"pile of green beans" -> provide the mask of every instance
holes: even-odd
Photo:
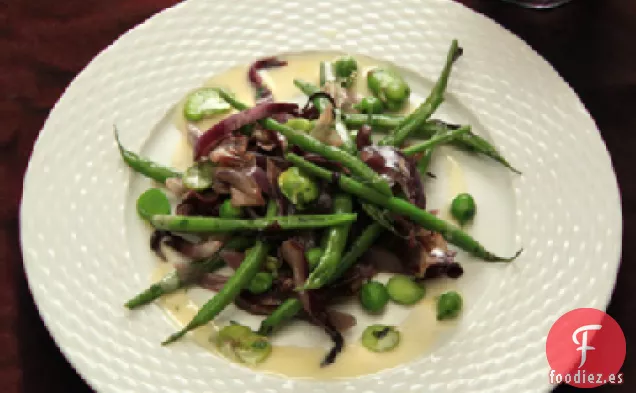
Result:
[[[463,53],[455,39],[450,47],[441,73],[426,100],[407,116],[395,114],[409,102],[410,88],[404,79],[392,69],[377,68],[366,74],[371,95],[353,109],[362,113],[344,113],[341,107],[334,108],[334,128],[342,143],[338,147],[323,143],[310,135],[312,122],[306,119],[293,126],[268,117],[259,121],[261,127],[281,134],[289,144],[340,164],[346,171],[335,173],[288,151],[283,156],[293,166],[277,179],[281,193],[300,211],[319,197],[319,184],[330,183],[337,189],[331,214],[279,215],[275,199],[268,200],[266,217],[245,219],[247,209],[232,205],[233,200],[223,201],[218,217],[173,215],[166,201],[162,209],[145,209],[142,217],[156,229],[178,233],[202,234],[248,232],[258,234],[272,229],[285,231],[323,229],[320,248],[311,249],[312,265],[307,280],[296,291],[315,290],[332,284],[341,278],[377,240],[386,228],[392,230],[392,215],[404,216],[423,228],[440,234],[446,241],[483,260],[491,262],[510,262],[520,254],[521,250],[511,257],[501,257],[491,252],[462,229],[394,195],[387,181],[361,160],[351,130],[367,125],[386,134],[378,144],[399,149],[404,155],[418,157],[418,169],[423,175],[427,170],[434,150],[438,145],[446,144],[486,156],[519,173],[489,142],[472,132],[470,125],[456,126],[431,118],[443,102],[453,64]],[[244,291],[256,294],[267,292],[275,281],[280,265],[271,267],[267,261],[273,248],[273,242],[259,234],[256,238],[241,234],[225,243],[221,250],[247,250],[244,259],[219,292],[204,305],[187,325],[167,338],[162,345],[173,343],[191,331],[210,322]],[[134,309],[191,284],[203,275],[225,266],[218,250],[210,257],[192,262],[190,275],[182,278],[174,271],[125,303],[126,308]],[[349,56],[345,56],[334,62],[321,62],[320,87],[299,79],[294,80],[295,86],[308,96],[316,94],[329,83],[344,88],[352,87],[359,75],[356,60]],[[133,170],[164,185],[168,179],[185,179],[188,175],[153,162],[124,148],[115,129],[115,137],[122,160]],[[299,297],[294,296],[287,299],[262,321],[257,333],[264,340],[303,311],[303,305]],[[424,296],[424,290],[413,283],[410,293],[395,279],[387,285],[386,293],[377,303],[370,288],[364,300],[370,310],[381,311],[389,298],[399,303],[412,304]],[[356,239],[350,240],[351,225],[358,217],[354,210],[354,197],[373,220]],[[454,318],[461,309],[461,299],[450,293],[438,307],[438,319]],[[182,182],[191,190],[204,191],[213,185],[213,162],[200,161],[209,166],[207,182]],[[233,108],[242,111],[250,107],[225,90],[214,88],[215,93]],[[472,219],[475,209],[460,212],[456,201],[454,215],[463,223]],[[321,113],[329,107],[329,100],[322,95],[314,98],[313,105]],[[239,130],[248,136],[255,125],[249,125]],[[411,138],[425,139],[409,145],[405,143]],[[379,287],[385,288],[381,283],[365,283]]]

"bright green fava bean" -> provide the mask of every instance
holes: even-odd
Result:
[[[389,295],[386,288],[382,283],[375,281],[370,281],[364,284],[363,284],[360,290],[360,300],[363,307],[369,312],[376,313],[383,311],[389,299]]]
[[[286,125],[291,128],[296,130],[303,131],[307,132],[313,129],[314,123],[310,120],[302,118],[293,118],[288,120],[285,124]]]
[[[182,181],[184,186],[189,189],[197,191],[201,191],[210,188],[214,181],[214,165],[209,162],[202,162],[200,163],[196,163],[186,170],[182,176]]]
[[[403,275],[395,275],[387,282],[387,289],[389,297],[398,304],[407,305],[413,305],[423,298],[425,294],[425,288],[417,284],[414,280],[407,276]]]
[[[295,167],[291,167],[281,174],[278,179],[279,188],[285,197],[291,201],[294,205],[300,209],[302,209],[309,203],[317,199],[319,195],[319,188],[317,184],[313,179],[301,172],[299,168]]]
[[[384,103],[385,106],[391,111],[397,111],[403,108],[408,101],[411,92],[410,88],[406,82],[396,71],[379,68],[377,68],[368,72],[367,77],[367,84],[371,92]]]
[[[143,219],[148,220],[155,215],[165,215],[170,214],[171,210],[170,202],[164,192],[157,188],[151,188],[140,195],[137,201],[137,209],[138,213]]]
[[[223,218],[232,219],[237,219],[243,217],[243,211],[240,207],[236,207],[232,204],[230,199],[226,199],[221,205],[219,211],[219,217]]]
[[[275,274],[277,273],[278,269],[280,269],[282,265],[282,261],[281,260],[277,258],[272,256],[268,256],[266,259],[265,264],[265,269]]]
[[[452,201],[450,210],[453,217],[462,225],[470,221],[474,218],[476,211],[476,205],[474,199],[469,193],[463,193],[456,196]]]
[[[217,335],[216,342],[217,346],[221,346],[229,341],[237,341],[246,337],[253,333],[249,327],[242,325],[234,323],[229,325],[222,328]]]
[[[400,343],[400,332],[393,326],[389,326],[377,324],[373,324],[365,329],[362,335],[361,341],[363,346],[374,352],[386,352],[395,348]]]
[[[230,358],[248,364],[258,364],[267,358],[271,353],[271,345],[266,337],[256,334],[249,328],[245,326],[237,324],[231,324],[221,329],[218,334],[216,340],[217,347],[221,353]]]
[[[384,110],[384,105],[381,100],[372,96],[364,97],[358,104],[354,105],[354,108],[362,113],[367,114],[381,114]]]
[[[349,56],[344,56],[335,61],[333,65],[336,77],[341,78],[349,78],[358,70],[358,66],[357,62],[353,57]]]
[[[204,118],[227,112],[231,109],[231,105],[219,95],[218,89],[214,88],[202,88],[196,90],[187,96],[184,108],[184,115],[187,120],[194,121],[198,121]]]
[[[265,272],[258,272],[252,279],[248,286],[248,291],[254,294],[260,294],[265,292],[269,290],[272,286],[273,282],[273,278],[272,274]]]
[[[450,319],[456,318],[459,314],[462,308],[463,304],[463,300],[460,294],[454,291],[450,291],[441,295],[437,300],[437,320],[441,320]]]

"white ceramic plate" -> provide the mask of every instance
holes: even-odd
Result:
[[[622,226],[619,196],[611,162],[595,125],[574,93],[543,59],[517,38],[489,20],[453,2],[441,0],[331,0],[315,1],[253,0],[190,0],[155,16],[121,38],[101,54],[73,81],[50,115],[34,149],[25,182],[21,221],[23,254],[30,286],[43,318],[61,349],[80,373],[99,392],[324,392],[335,389],[350,392],[428,391],[433,392],[533,392],[549,390],[545,342],[550,325],[562,314],[576,307],[606,307],[618,267]],[[210,76],[265,55],[313,50],[334,50],[362,54],[394,62],[418,75],[417,93],[426,94],[439,71],[451,39],[458,38],[466,53],[453,72],[448,99],[439,115],[450,120],[469,122],[475,131],[491,139],[525,175],[517,177],[486,161],[452,152],[466,171],[467,186],[478,198],[480,212],[472,234],[497,253],[508,254],[523,245],[525,252],[514,264],[493,266],[463,258],[466,273],[459,283],[468,305],[458,325],[417,360],[377,374],[334,382],[291,380],[253,372],[214,356],[187,340],[166,349],[158,343],[177,328],[156,305],[130,314],[121,306],[125,300],[149,283],[153,259],[147,248],[147,235],[135,217],[132,203],[144,185],[122,164],[112,137],[112,123],[118,123],[126,146],[167,163],[175,134],[165,116],[184,94]],[[432,188],[431,207],[444,207],[449,197],[440,185]]]

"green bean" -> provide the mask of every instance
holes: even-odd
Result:
[[[114,125],[114,133],[120,154],[124,162],[132,169],[138,173],[151,179],[163,184],[169,178],[180,178],[182,174],[173,169],[162,166],[131,151],[125,149],[121,143],[119,136],[118,130]]]
[[[379,205],[393,212],[407,217],[424,228],[439,233],[450,243],[486,261],[499,262],[508,262],[514,260],[523,250],[518,251],[515,256],[508,258],[500,257],[488,251],[476,240],[459,228],[412,204],[400,198],[394,197],[388,197],[379,193],[371,188],[347,176],[341,174],[336,176],[330,171],[311,163],[292,153],[287,153],[286,157],[288,161],[309,173],[328,182],[335,183],[343,190],[369,202]]]
[[[219,89],[219,95],[235,109],[239,111],[242,111],[250,108],[248,105],[238,100],[234,95],[227,91],[223,89]]]
[[[382,225],[376,222],[374,222],[365,228],[365,229],[352,244],[349,250],[343,257],[337,267],[335,273],[329,283],[332,283],[340,277],[357,262],[360,257],[371,247],[383,231]]]
[[[491,143],[478,135],[471,132],[463,135],[449,143],[456,147],[467,151],[484,155],[500,163],[516,173],[522,173],[512,166]],[[343,119],[348,128],[356,129],[365,124],[372,126],[375,130],[384,132],[396,127],[404,118],[398,115],[380,115],[346,114]],[[456,128],[438,120],[430,120],[421,127],[414,131],[417,138],[428,139],[437,134],[446,132],[451,129]]]
[[[364,212],[372,219],[394,234],[398,236],[402,236],[399,231],[395,228],[394,224],[394,220],[391,213],[385,209],[373,204],[361,202],[361,207]]]
[[[301,301],[297,298],[289,298],[282,304],[270,315],[262,321],[257,334],[268,336],[275,332],[287,321],[295,317],[303,308]]]
[[[406,139],[416,130],[422,126],[442,103],[444,100],[444,95],[452,66],[455,61],[461,54],[461,48],[459,48],[457,40],[454,39],[448,52],[446,63],[439,78],[425,101],[414,111],[405,118],[395,129],[392,134],[388,135],[380,141],[381,145],[401,146]]]
[[[212,272],[220,268],[225,265],[224,261],[219,255],[218,250],[214,255],[203,259],[192,261],[187,277],[180,277],[176,270],[167,274],[158,282],[153,284],[145,290],[129,300],[124,305],[129,309],[134,309],[147,304],[166,294],[168,294],[185,287],[199,278],[202,274]],[[242,251],[254,244],[254,240],[249,238],[237,237],[228,241],[222,248],[228,250],[237,250]]]
[[[335,273],[329,282],[330,283],[334,282],[346,272],[371,246],[377,239],[383,230],[382,226],[378,223],[374,222],[365,229],[352,244],[349,250],[343,257],[337,267]],[[269,335],[276,331],[283,323],[293,318],[303,307],[301,301],[297,298],[290,298],[280,306],[267,318],[262,322],[258,334]]]
[[[163,215],[156,215],[151,217],[150,222],[156,229],[187,233],[218,233],[242,231],[258,231],[273,230],[310,229],[319,228],[348,223],[355,221],[357,214],[310,215],[282,216],[252,219],[229,219],[201,216]]]
[[[324,251],[319,261],[318,265],[310,274],[302,288],[303,290],[320,288],[328,282],[336,271],[346,245],[349,231],[351,226],[350,222],[330,228],[325,235],[325,242]],[[341,214],[352,212],[352,201],[349,195],[342,193],[338,193],[334,198],[334,214]]]
[[[450,144],[458,148],[469,152],[482,154],[498,162],[519,175],[521,172],[511,165],[492,144],[480,136],[473,133],[468,133],[460,136],[456,139],[450,142]],[[444,133],[455,127],[440,121],[433,120],[427,123],[425,128],[429,138],[436,134]]]
[[[424,153],[420,159],[417,164],[417,167],[419,172],[422,176],[426,174],[427,174],[430,163],[434,149],[430,148],[426,150],[425,149]]]
[[[321,91],[319,87],[307,82],[300,79],[294,79],[293,84],[306,95],[309,96]],[[316,107],[319,112],[323,112],[326,106],[329,101],[325,98],[321,97],[316,97],[313,101],[314,106]]]
[[[229,305],[250,282],[260,269],[272,246],[263,240],[259,240],[252,248],[248,250],[243,261],[235,272],[228,280],[218,293],[214,297],[204,304],[191,321],[181,330],[173,334],[162,343],[163,346],[174,342],[184,336],[187,332],[204,325],[212,320],[228,305]],[[277,210],[276,203],[270,200],[267,210],[267,217],[274,217]]]
[[[457,129],[450,130],[445,133],[437,134],[425,141],[408,147],[401,150],[405,155],[411,155],[425,151],[443,143],[447,143],[456,139],[470,132],[470,126],[464,126]]]
[[[324,87],[327,82],[331,82],[335,80],[335,77],[333,71],[333,66],[331,62],[325,61],[321,61],[320,64],[320,71],[319,76],[320,84],[321,88],[323,85]]]
[[[339,148],[325,144],[306,134],[295,130],[282,124],[271,118],[266,118],[260,122],[267,129],[278,132],[285,137],[290,144],[295,145],[308,152],[314,153],[331,160],[338,162],[351,171],[351,173],[366,183],[370,184],[372,188],[385,195],[392,195],[391,189],[387,182],[378,174],[357,157],[344,151]],[[230,99],[229,103],[236,108],[241,108],[246,109],[248,106],[236,100],[228,93],[222,91],[221,96],[225,99]]]
[[[309,266],[309,270],[312,271],[317,267],[322,256],[324,252],[322,248],[318,247],[317,247],[309,249],[305,253],[305,257]]]
[[[367,114],[348,113],[343,116],[343,120],[349,129],[358,129],[364,124],[371,126],[374,130],[386,132],[395,128],[406,118],[402,115],[394,114],[379,114],[375,113],[371,115]],[[422,130],[418,129],[418,136],[421,136]]]
[[[342,119],[342,114],[340,109],[335,109],[335,130],[342,142],[341,149],[355,156],[357,150],[355,141],[344,123]]]

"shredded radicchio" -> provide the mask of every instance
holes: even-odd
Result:
[[[232,167],[238,167],[245,166],[249,163],[251,156],[247,154],[248,142],[248,137],[240,135],[238,136],[229,135],[228,136],[221,138],[216,146],[209,154],[210,161],[221,166]]]
[[[259,125],[256,125],[254,130],[252,136],[256,143],[257,147],[266,152],[272,154],[281,155],[286,150],[287,144],[285,137],[278,133],[272,130],[266,129]]]
[[[241,294],[235,299],[235,303],[238,308],[248,312],[253,315],[269,315],[273,313],[279,305],[270,305],[261,303],[258,298],[254,298]]]
[[[321,363],[321,367],[328,366],[334,362],[338,354],[342,351],[344,344],[344,339],[341,333],[334,325],[330,319],[327,311],[322,311],[309,316],[309,321],[322,328],[329,336],[333,343],[333,345],[324,358]]]
[[[400,151],[390,146],[367,146],[361,150],[360,158],[375,171],[381,175],[392,184],[398,184],[409,201],[424,210],[426,202],[423,186],[415,161],[401,153]]]
[[[287,62],[274,57],[268,57],[255,61],[250,67],[248,71],[248,78],[256,93],[256,99],[257,103],[267,102],[273,100],[272,91],[265,85],[263,80],[257,71],[264,69],[286,66]]]
[[[400,274],[405,273],[405,266],[399,257],[394,253],[388,250],[387,248],[379,246],[372,246],[361,258],[361,262],[371,265],[379,272]]]
[[[205,273],[200,277],[199,281],[199,285],[204,288],[216,292],[220,291],[230,277],[215,273]]]
[[[280,253],[282,260],[288,264],[292,270],[294,282],[296,287],[300,287],[304,285],[308,275],[308,264],[305,255],[305,250],[301,242],[293,239],[282,242],[280,249]],[[303,305],[304,310],[309,314],[312,314],[312,305],[310,300],[308,291],[300,291],[298,295]]]
[[[222,244],[221,242],[213,239],[202,241],[198,243],[191,242],[182,237],[168,231],[157,230],[151,235],[150,244],[151,249],[163,260],[167,260],[161,246],[164,244],[178,252],[187,258],[196,259],[206,258],[215,254],[220,248]]]
[[[292,103],[282,103],[266,102],[227,117],[216,124],[200,136],[195,147],[195,152],[194,157],[197,160],[208,154],[222,139],[228,136],[232,133],[247,125],[257,122],[259,120],[278,114],[288,113],[292,114],[297,112],[298,106]]]
[[[339,330],[335,327],[333,322],[325,308],[323,302],[318,302],[316,297],[314,291],[301,291],[298,295],[302,303],[306,318],[310,322],[322,328],[329,336],[333,340],[334,345],[322,361],[321,366],[325,366],[331,364],[343,347],[344,340]],[[291,239],[283,242],[280,248],[280,252],[284,261],[289,264],[292,270],[294,282],[297,287],[304,284],[308,274],[308,264],[305,258],[303,245],[295,239]]]
[[[209,190],[200,192],[192,191],[188,191],[185,196],[176,208],[176,214],[183,215],[218,216],[220,199],[218,194],[212,190]]]
[[[315,100],[323,98],[328,100],[331,105],[332,115],[335,117],[334,111],[336,107],[336,103],[334,99],[331,95],[326,92],[322,91],[318,91],[310,95],[307,102],[300,112],[299,111],[299,116],[311,120],[319,118],[320,113],[315,105]]]
[[[237,270],[243,261],[245,256],[243,252],[232,250],[228,250],[224,249],[219,253],[220,257],[224,260],[228,267],[232,268],[233,270]]]
[[[371,135],[372,133],[372,128],[367,124],[361,126],[356,136],[356,144],[359,151],[367,147],[372,145]]]
[[[266,176],[267,180],[270,185],[270,198],[273,198],[277,204],[278,210],[281,215],[286,215],[289,211],[290,202],[283,195],[278,185],[278,178],[282,172],[278,165],[271,159],[267,159],[266,164]]]
[[[262,194],[264,185],[269,191],[269,185],[263,183],[265,175],[259,167],[254,166],[250,168],[242,169],[229,168],[225,167],[219,168],[215,171],[215,179],[220,182],[224,182],[228,184],[230,188],[231,199],[234,206],[262,206],[266,203]]]

